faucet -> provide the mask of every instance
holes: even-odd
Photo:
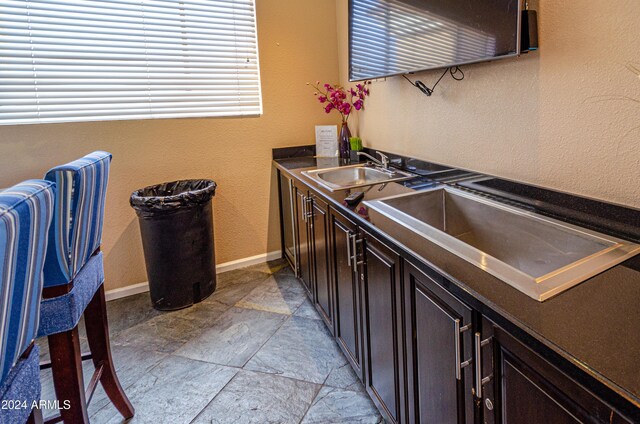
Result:
[[[358,156],[364,156],[370,159],[375,163],[381,166],[385,169],[389,169],[389,164],[390,162],[388,157],[382,153],[378,151],[374,152],[380,156],[380,160],[372,156],[365,152],[357,151],[359,152],[356,152]]]

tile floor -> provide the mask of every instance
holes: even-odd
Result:
[[[305,294],[304,289],[283,261],[276,261],[218,275],[218,287],[215,293],[203,302],[190,308],[173,312],[159,312],[151,308],[147,293],[109,302],[108,307],[113,354],[120,380],[137,412],[131,423],[378,423],[382,419]],[[118,423],[123,421],[99,386],[90,405],[89,414],[92,423]],[[54,399],[50,370],[41,372],[44,399]],[[90,361],[85,361],[85,378],[87,383],[93,371]],[[43,358],[48,356],[45,340],[39,340]],[[45,410],[45,417],[54,412]]]

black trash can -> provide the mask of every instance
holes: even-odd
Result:
[[[212,208],[212,198],[215,194],[216,184],[211,180],[181,180],[147,187],[133,192],[129,202],[138,215],[152,303],[157,310],[174,310],[187,307],[206,298],[214,292],[216,285]]]

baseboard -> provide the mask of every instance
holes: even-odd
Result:
[[[254,265],[278,259],[282,257],[281,251],[275,251],[249,257],[227,262],[216,265],[216,273],[221,273]],[[118,299],[149,291],[148,282],[143,282],[141,283],[135,284],[120,288],[109,290],[105,292],[106,301]]]
[[[221,273],[237,269],[278,259],[282,257],[282,251],[274,251],[249,257],[227,262],[216,265],[216,273]]]
[[[114,289],[106,291],[105,294],[106,301],[118,299],[142,293],[149,291],[149,287],[148,282],[144,282],[135,284],[124,287]]]

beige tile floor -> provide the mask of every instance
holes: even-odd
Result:
[[[137,412],[131,423],[378,423],[382,419],[306,296],[303,288],[283,261],[276,261],[218,275],[218,288],[212,296],[193,307],[173,312],[157,312],[152,307],[147,293],[109,302],[108,307],[113,355],[120,380]],[[124,422],[99,387],[89,409],[91,423],[117,423]],[[44,399],[55,399],[50,371],[41,371]],[[92,367],[89,360],[85,364],[85,381],[89,380]],[[38,340],[44,358],[48,356],[45,340]],[[46,411],[45,416],[54,412]]]

